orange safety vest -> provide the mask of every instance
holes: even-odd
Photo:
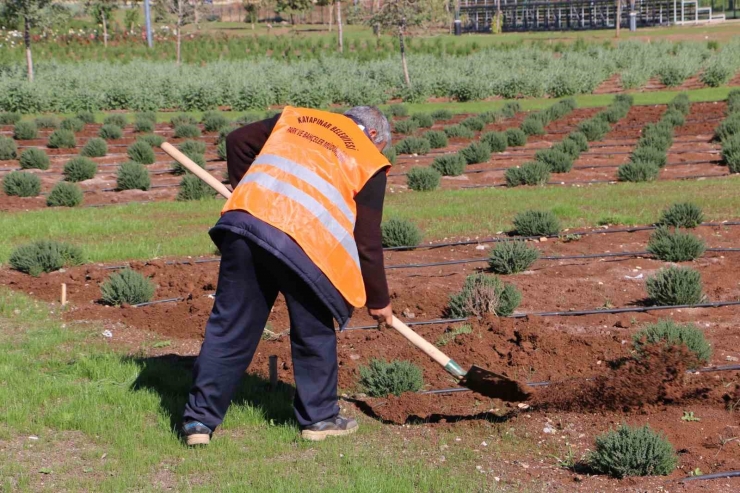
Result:
[[[286,107],[261,151],[228,200],[222,211],[243,210],[291,236],[351,305],[358,307],[365,306],[366,296],[354,234],[356,211],[355,196],[379,170],[390,165],[387,159],[375,146],[355,122],[345,116],[312,109]]]

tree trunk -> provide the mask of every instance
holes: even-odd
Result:
[[[194,19],[194,23],[196,27],[196,30],[200,30],[200,14],[197,3],[194,0],[193,5]]]
[[[334,10],[332,5],[330,3],[329,5],[329,18],[328,31],[331,32],[332,30],[333,18],[334,14]]]
[[[101,9],[101,14],[103,26],[104,47],[107,48],[108,42],[107,20],[106,16],[105,11],[104,9]]]
[[[616,27],[616,37],[619,38],[620,36],[621,20],[622,8],[622,4],[621,0],[617,0],[617,12],[615,25]]]
[[[290,15],[291,25],[295,25],[294,17],[294,13],[291,11]]]
[[[339,51],[343,53],[343,30],[341,14],[341,1],[337,0],[336,3],[337,13],[336,11],[337,19],[338,39],[338,43]]]
[[[405,49],[404,34],[405,18],[399,30],[399,41],[401,56],[403,70],[404,74],[405,82],[407,87],[411,87],[410,78],[407,63]]]
[[[182,23],[183,15],[182,4],[184,0],[178,0],[178,6],[177,27],[176,50],[176,62],[178,66],[181,64],[181,35]]]
[[[24,17],[24,41],[26,53],[27,71],[29,83],[34,81],[34,75],[33,62],[31,48],[30,21],[29,17]]]

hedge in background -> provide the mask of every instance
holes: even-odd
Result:
[[[111,275],[108,280],[101,285],[101,298],[104,303],[114,306],[119,306],[125,304],[133,305],[150,301],[154,293],[155,288],[152,282],[147,278],[141,274],[133,270],[127,268]]]
[[[37,148],[29,148],[23,151],[19,159],[19,164],[22,169],[33,169],[48,170],[50,163],[50,158],[44,150]]]
[[[513,274],[525,271],[539,258],[539,251],[535,248],[529,246],[523,241],[506,241],[497,243],[491,252],[489,258],[489,267],[495,274]]]
[[[3,178],[3,189],[6,195],[22,197],[34,197],[39,195],[41,188],[41,181],[39,177],[31,173],[23,171],[12,171]]]
[[[112,140],[121,139],[123,135],[123,131],[121,127],[111,124],[104,124],[100,129],[98,134],[100,138],[107,140]]]
[[[432,163],[431,167],[437,171],[443,176],[458,176],[464,173],[466,165],[465,159],[458,153],[454,154],[449,154],[436,157]]]
[[[0,136],[0,160],[11,160],[17,158],[17,146],[14,140],[8,137]]]
[[[35,123],[38,129],[57,129],[60,123],[57,117],[53,116],[42,116],[35,119]]]
[[[47,143],[47,147],[52,148],[67,148],[72,149],[76,147],[76,139],[74,133],[70,130],[60,129],[54,131],[50,136]]]
[[[16,140],[29,140],[36,139],[38,135],[38,130],[35,122],[31,121],[21,121],[15,124],[14,129],[13,138]]]
[[[492,152],[501,152],[505,151],[508,146],[508,138],[504,132],[486,132],[480,136],[480,141],[486,144]]]
[[[559,221],[553,212],[549,211],[533,210],[528,210],[517,213],[513,220],[513,222],[516,234],[522,236],[540,237],[547,236],[554,236],[560,233],[561,226]]]
[[[550,177],[550,169],[548,165],[539,161],[534,161],[526,163],[519,167],[513,167],[506,170],[505,174],[505,178],[507,186],[512,187],[523,185],[543,185],[547,183]]]
[[[521,129],[515,128],[510,128],[505,131],[506,137],[507,137],[508,145],[512,147],[520,147],[526,145],[527,141],[527,136]]]
[[[74,207],[82,203],[84,198],[83,192],[77,184],[63,181],[55,185],[47,198],[47,206],[52,207]]]
[[[617,175],[619,181],[628,182],[646,182],[656,180],[660,172],[660,168],[651,162],[641,161],[635,161],[622,165],[618,168]]]
[[[127,116],[124,114],[113,114],[105,117],[103,121],[103,125],[112,125],[117,127],[122,128],[126,126],[128,122]]]
[[[213,198],[217,192],[196,176],[191,174],[187,174],[182,178],[176,200],[179,201],[200,200],[206,198]]]
[[[418,155],[424,155],[428,153],[431,147],[429,141],[424,138],[411,137],[407,137],[396,144],[395,148],[399,154]]]
[[[59,128],[69,130],[75,133],[81,132],[85,126],[85,122],[77,118],[69,118],[62,121]]]
[[[127,148],[127,155],[132,161],[147,165],[155,163],[155,153],[151,146],[146,141],[137,141]]]
[[[117,189],[122,191],[123,190],[139,189],[144,191],[149,190],[151,183],[149,174],[145,166],[139,163],[131,162],[127,162],[120,165],[117,174]]]
[[[79,157],[69,160],[64,166],[63,173],[66,181],[71,182],[77,182],[92,179],[95,175],[97,171],[97,164],[89,158],[83,157]]]
[[[448,139],[446,134],[442,131],[433,130],[426,132],[421,136],[428,141],[431,148],[434,149],[443,148],[448,145]]]
[[[467,164],[474,164],[483,163],[489,160],[491,156],[491,150],[485,142],[480,141],[471,143],[460,151],[459,154],[463,157]]]
[[[403,219],[392,218],[383,222],[381,226],[382,241],[383,247],[389,248],[392,247],[414,247],[418,246],[422,239],[422,234],[418,227],[410,221]]]
[[[687,202],[674,204],[664,210],[661,215],[657,223],[658,225],[669,226],[680,228],[694,228],[704,221],[704,215],[701,207],[693,203]]]
[[[45,272],[52,272],[65,267],[80,265],[85,262],[85,257],[81,249],[72,245],[55,241],[45,240],[40,240],[30,244],[22,245],[16,248],[11,254],[9,261],[10,266],[14,269],[35,276]]]
[[[502,282],[497,276],[484,274],[473,274],[466,277],[462,290],[458,293],[449,297],[448,314],[453,318],[462,318],[472,316],[483,316],[487,314],[494,314],[500,316],[510,316],[521,302],[521,294],[514,285]]]
[[[430,191],[436,189],[439,185],[441,176],[439,172],[430,168],[415,167],[410,169],[407,175],[407,184],[410,189],[417,191]]]
[[[104,157],[107,153],[108,149],[105,140],[99,137],[94,137],[89,139],[80,151],[80,155],[84,157]]]
[[[700,273],[696,270],[688,267],[682,267],[673,266],[661,269],[654,275],[647,278],[646,283],[646,287],[649,298],[655,305],[662,306],[687,305],[693,305],[701,303],[704,299],[702,282]]]
[[[704,241],[694,235],[677,230],[673,231],[664,226],[660,226],[650,237],[647,247],[647,251],[652,254],[658,259],[669,262],[683,262],[693,260],[702,256],[705,251],[705,245]]]

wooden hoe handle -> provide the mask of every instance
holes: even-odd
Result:
[[[198,165],[172,145],[166,142],[165,142],[160,146],[165,152],[199,178],[227,199],[231,197],[231,192],[227,189],[225,185],[218,180],[212,175]]]
[[[462,378],[466,372],[453,360],[441,351],[435,346],[423,338],[394,316],[393,319],[392,327],[415,346],[424,352],[451,374],[458,378]]]

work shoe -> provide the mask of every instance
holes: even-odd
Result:
[[[185,438],[186,442],[188,446],[204,445],[208,445],[213,432],[212,430],[202,423],[197,421],[190,421],[182,425],[182,434]]]
[[[311,441],[320,441],[329,436],[339,436],[348,435],[356,432],[359,426],[356,420],[352,418],[346,418],[341,416],[337,416],[331,419],[322,421],[309,426],[302,429],[301,436],[303,439]]]

